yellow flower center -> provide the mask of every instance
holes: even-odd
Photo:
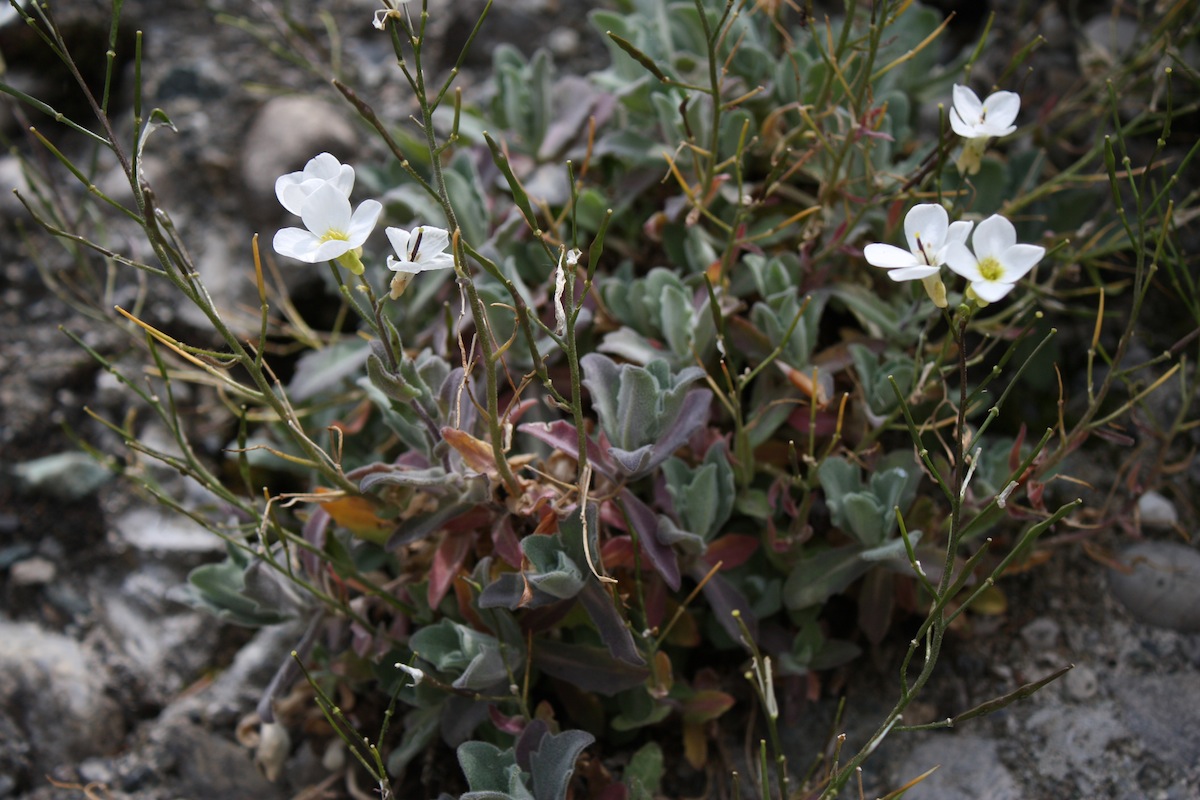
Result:
[[[979,262],[979,271],[983,278],[988,281],[995,281],[999,279],[1004,275],[1004,268],[996,258],[989,256]]]
[[[347,233],[343,231],[331,228],[322,235],[320,239],[321,242],[334,241],[332,240],[348,241],[349,237]]]

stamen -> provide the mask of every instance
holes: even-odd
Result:
[[[423,235],[423,227],[416,228],[416,236],[415,238],[409,254],[409,261],[416,262]]]

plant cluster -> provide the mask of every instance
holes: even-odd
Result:
[[[490,96],[475,104],[424,63],[429,9],[414,0],[375,13],[418,110],[411,120],[383,120],[348,82],[333,82],[390,158],[352,166],[325,152],[276,182],[278,202],[304,225],[278,230],[270,253],[247,247],[262,306],[256,332],[235,330],[211,300],[166,209],[157,207],[140,164],[148,136],[170,120],[134,101],[134,142],[124,145],[109,122],[108,97],[92,98],[102,132],[62,119],[85,140],[114,152],[126,171],[135,204],[106,203],[144,228],[154,259],[127,257],[70,228],[49,194],[23,199],[41,226],[74,247],[167,283],[210,320],[218,347],[179,342],[136,311],[121,310],[121,323],[142,338],[157,380],[150,386],[93,352],[171,431],[179,452],[155,450],[125,423],[109,423],[135,450],[195,478],[213,495],[210,508],[184,508],[147,471],[134,474],[157,499],[202,522],[228,543],[228,558],[191,574],[193,601],[245,626],[303,618],[308,632],[259,705],[264,769],[279,771],[289,732],[274,706],[304,674],[332,730],[389,798],[420,754],[442,742],[456,749],[470,798],[601,798],[652,798],[677,762],[728,771],[709,749],[731,719],[765,741],[751,778],[761,797],[838,796],[929,681],[948,630],[1002,597],[995,583],[1048,533],[1087,526],[1077,500],[1046,490],[1070,454],[1104,434],[1172,375],[1194,396],[1194,332],[1148,365],[1125,361],[1139,312],[1156,280],[1171,284],[1190,330],[1200,324],[1200,293],[1178,242],[1197,199],[1175,183],[1197,147],[1164,170],[1160,157],[1176,116],[1172,89],[1181,74],[1194,98],[1197,74],[1179,61],[1177,42],[1196,26],[1177,6],[1152,24],[1154,71],[1118,64],[1055,112],[1028,115],[1012,89],[977,96],[972,71],[989,41],[942,64],[936,50],[948,20],[911,0],[845,5],[835,19],[819,19],[787,2],[624,0],[590,17],[611,51],[611,65],[586,80],[560,78],[549,55],[495,49]],[[787,754],[777,726],[799,706],[778,696],[819,696],[824,674],[881,642],[899,617],[919,620],[899,667],[896,705],[853,753]],[[1096,315],[1082,382],[1041,394],[1043,433],[997,423],[1026,372],[1049,372],[1057,346],[1049,318]],[[213,388],[232,419],[227,465],[210,463],[194,450],[174,387],[184,382]],[[277,270],[321,270],[342,310],[333,329],[317,331],[297,317]],[[273,368],[271,351],[288,332],[309,350],[286,381]],[[1158,439],[1162,454],[1193,425],[1188,399]],[[47,11],[19,11],[71,63]],[[1115,85],[1158,98],[1136,116],[1122,114]],[[1013,88],[1036,40],[1014,53],[996,85]],[[952,725],[1034,690],[1053,676],[936,725]],[[1140,167],[1131,143],[1149,132],[1159,142]],[[1052,137],[1071,134],[1081,141],[1066,164]],[[833,597],[852,598],[853,620],[829,613]],[[458,59],[486,32],[488,4]],[[0,90],[52,115],[54,110],[2,83]],[[89,176],[37,134],[86,187]]]

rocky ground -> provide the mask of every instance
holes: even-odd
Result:
[[[283,626],[252,633],[227,626],[177,601],[188,569],[220,555],[221,543],[191,523],[158,510],[86,459],[37,460],[77,452],[76,434],[117,455],[121,443],[82,409],[120,420],[128,397],[60,327],[120,364],[136,357],[126,334],[88,308],[143,302],[150,318],[181,335],[200,336],[200,328],[156,286],[81,272],[64,249],[35,238],[24,211],[7,189],[24,185],[15,157],[0,155],[0,449],[0,729],[0,798],[80,797],[89,783],[128,799],[342,797],[348,792],[309,742],[298,743],[280,778],[268,782],[253,764],[252,738],[238,742],[238,723],[251,713],[262,689],[303,632]],[[1089,538],[1094,547],[1058,546],[1045,564],[1003,582],[1007,611],[974,619],[953,637],[928,698],[914,712],[914,722],[946,718],[1073,663],[1076,669],[1031,698],[954,730],[894,736],[868,766],[865,782],[877,795],[941,764],[911,798],[1200,798],[1200,574],[1194,546],[1181,555],[1169,549],[1195,521],[1195,508],[1177,503],[1196,488],[1195,468],[1167,498],[1142,500],[1140,530],[1109,526]],[[272,181],[324,148],[350,159],[366,145],[354,117],[322,80],[275,58],[255,35],[272,38],[281,10],[271,1],[189,0],[167,5],[127,0],[126,20],[144,31],[147,104],[166,107],[179,132],[157,134],[147,154],[160,201],[187,234],[201,270],[223,305],[234,310],[252,291],[247,255],[249,234],[279,225]],[[602,62],[602,50],[583,20],[584,4],[549,0],[498,3],[486,41],[464,76],[466,88],[479,87],[495,43],[545,44],[567,67],[581,71]],[[389,47],[369,25],[376,3],[339,0],[325,5],[341,27],[343,68],[373,96],[381,115],[403,118],[407,99],[389,72]],[[63,77],[15,26],[0,28],[8,81],[75,114]],[[890,697],[888,683],[900,644],[894,641],[847,673],[849,737],[863,737]],[[806,708],[788,735],[798,763],[814,752],[829,729],[833,699]],[[84,47],[107,38],[106,4],[78,2],[62,14],[72,40]],[[461,2],[437,21],[443,53],[431,54],[443,67],[470,26],[476,2]],[[1100,557],[1140,539],[1148,566],[1116,581]],[[31,153],[24,126],[54,127],[32,112],[16,112],[0,101],[0,132]],[[1046,58],[1045,73],[1071,69],[1074,39],[1050,6],[1043,22],[1064,37]],[[215,454],[229,436],[221,421],[196,418],[200,444]],[[129,107],[132,75],[126,62],[114,102]],[[115,165],[100,162],[97,183],[117,193]],[[137,422],[144,438],[166,436],[147,416]],[[116,244],[136,248],[118,224],[107,233]],[[56,141],[78,155],[81,142],[68,136]],[[190,487],[178,481],[172,487],[186,503]]]

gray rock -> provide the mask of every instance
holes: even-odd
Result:
[[[17,746],[27,752],[31,775],[41,775],[61,764],[72,764],[88,757],[108,754],[120,747],[124,733],[124,724],[120,708],[105,693],[111,677],[88,651],[74,640],[31,624],[0,621],[0,709],[0,718],[8,718],[19,730],[19,741],[5,743],[5,761],[11,760]]]
[[[302,169],[307,161],[322,152],[329,152],[344,162],[351,161],[360,137],[348,120],[352,114],[345,108],[338,108],[311,96],[295,95],[274,98],[263,105],[256,115],[245,138],[241,155],[242,174],[245,187],[256,208],[249,209],[257,219],[276,218],[279,207],[274,188],[276,179],[282,175]],[[265,244],[269,247],[270,235]]]
[[[151,762],[158,764],[162,772],[171,775],[172,797],[217,798],[224,800],[272,800],[286,796],[283,789],[268,782],[252,763],[250,751],[181,718],[173,717],[156,725],[149,736],[150,746],[145,754]]]
[[[31,761],[30,744],[15,720],[0,708],[0,797],[8,797],[17,790],[18,782],[30,780]],[[0,686],[4,679],[0,678]]]
[[[203,553],[224,552],[224,545],[221,539],[194,521],[180,514],[167,512],[157,508],[138,508],[125,513],[114,522],[113,527],[122,540],[136,549],[148,552]]]
[[[1073,713],[1064,713],[1063,706],[1055,705],[1044,707],[1030,716],[1026,724],[1027,729],[1041,735],[1044,743],[1035,751],[1038,775],[1064,781],[1073,775],[1078,785],[1086,790],[1086,796],[1092,796],[1093,782],[1090,776],[1101,774],[1107,750],[1112,743],[1128,735],[1126,729],[1121,724],[1110,702],[1080,709]]]
[[[154,564],[146,564],[136,571],[106,579],[93,589],[93,606],[108,643],[110,660],[118,664],[121,671],[136,677],[142,697],[140,702],[163,704],[197,679],[206,667],[217,645],[218,627],[207,614],[183,607],[168,599],[169,595],[184,580],[182,572]]]
[[[892,768],[893,788],[903,785],[934,765],[940,765],[939,769],[904,795],[910,800],[960,800],[965,797],[981,800],[1017,800],[1023,796],[1014,777],[1000,760],[997,741],[974,734],[946,733],[932,736],[915,747],[901,766]]]
[[[1200,552],[1191,547],[1173,542],[1144,541],[1133,545],[1120,554],[1119,562],[1126,566],[1125,570],[1112,569],[1109,573],[1109,582],[1112,593],[1136,619],[1147,624],[1187,632],[1200,631]]]
[[[1183,765],[1200,765],[1200,695],[1200,674],[1188,674],[1131,676],[1114,684],[1114,692],[1121,709],[1122,716],[1131,733],[1139,739],[1146,750],[1165,763]]]
[[[232,663],[201,691],[180,696],[163,711],[163,718],[176,717],[202,720],[214,725],[222,722],[231,724],[243,713],[256,706],[268,684],[280,666],[289,660],[291,650],[296,647],[302,635],[302,626],[298,623],[287,623],[263,628],[239,650]]]

